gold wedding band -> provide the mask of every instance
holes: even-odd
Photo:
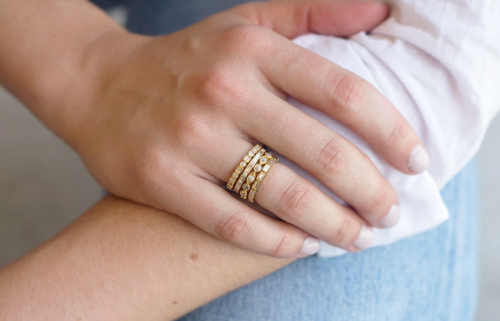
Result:
[[[280,160],[274,157],[272,153],[268,151],[259,144],[258,144],[253,147],[238,165],[226,185],[228,189],[232,190],[240,195],[241,199],[248,199],[249,202],[254,202],[256,193],[263,179],[274,163],[278,162]]]
[[[246,167],[239,177],[235,185],[234,190],[237,193],[239,193],[242,186],[255,165],[259,161],[260,157],[267,151],[263,148],[261,148],[258,152],[251,160]],[[246,193],[240,193],[241,197],[246,199],[246,197],[242,196]],[[245,189],[243,190],[247,191],[250,189]]]
[[[236,168],[231,177],[228,181],[226,185],[228,189],[232,190],[234,187],[234,185],[242,172],[243,172],[247,165],[251,160],[258,152],[262,147],[262,146],[258,144],[253,147],[243,159],[243,160]]]
[[[273,157],[272,153],[269,153],[271,157],[269,158],[261,158],[261,164],[255,166],[254,169],[254,173],[257,175],[254,183],[252,184],[251,189],[248,193],[248,201],[252,203],[254,202],[255,198],[255,196],[260,185],[266,175],[272,166],[274,164],[279,161],[279,158],[277,158]],[[266,155],[268,154],[267,152]]]

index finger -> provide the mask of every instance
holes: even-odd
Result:
[[[259,61],[260,69],[273,85],[299,101],[320,111],[341,122],[355,132],[368,143],[394,167],[404,173],[409,174],[416,174],[426,170],[429,163],[429,158],[420,139],[404,117],[383,95],[364,79],[313,52],[303,48],[278,35],[274,34],[274,48],[266,48],[269,50]]]

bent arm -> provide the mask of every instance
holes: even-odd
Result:
[[[176,216],[147,207],[113,197],[106,197],[67,228],[36,250],[8,266],[0,270],[0,320],[94,320],[134,320],[149,321],[174,319],[226,293],[266,275],[288,264],[291,260],[271,258],[242,250],[218,240]]]

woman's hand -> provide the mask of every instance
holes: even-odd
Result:
[[[308,32],[345,36],[374,27],[387,16],[388,9],[383,3],[319,1],[276,1],[246,4],[216,15],[172,35],[151,38],[115,31],[104,34],[87,47],[81,59],[84,76],[80,103],[82,112],[68,138],[98,182],[113,194],[175,213],[214,236],[249,250],[278,257],[294,257],[312,254],[318,249],[317,237],[352,252],[370,246],[372,234],[368,226],[385,227],[394,224],[398,201],[396,193],[369,159],[349,141],[283,100],[288,95],[327,114],[344,123],[366,140],[396,168],[411,175],[411,152],[421,142],[404,118],[386,99],[364,80],[319,56],[292,43],[289,39]],[[285,221],[274,220],[237,201],[221,188],[229,178],[235,167],[258,140],[307,170],[354,208],[343,207],[282,164],[276,164],[263,182],[255,198],[258,203]],[[383,220],[392,209],[391,219]]]

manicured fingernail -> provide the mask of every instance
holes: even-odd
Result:
[[[314,237],[307,237],[304,242],[301,249],[300,253],[304,255],[310,255],[314,254],[318,252],[320,247],[320,240]]]
[[[354,244],[357,247],[362,250],[367,249],[372,245],[374,238],[374,233],[372,228],[371,227],[363,226]]]
[[[407,164],[408,168],[413,172],[418,174],[423,172],[426,171],[429,165],[429,156],[425,149],[420,145],[416,145],[412,151]]]
[[[380,222],[381,225],[386,228],[390,228],[396,225],[399,220],[400,216],[400,208],[398,204],[393,204],[395,205],[392,205],[388,213],[387,214]]]

